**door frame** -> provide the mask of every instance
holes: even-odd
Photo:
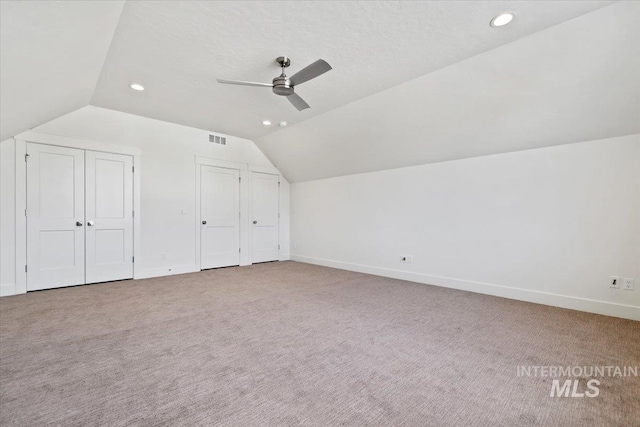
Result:
[[[248,180],[247,178],[249,189],[249,210],[247,220],[247,225],[249,233],[249,252],[248,257],[251,264],[252,257],[253,227],[250,225],[252,212],[251,202],[253,199],[251,179],[254,172],[274,175],[278,176],[278,181],[280,184],[278,188],[278,209],[279,213],[278,220],[278,243],[279,247],[278,254],[278,260],[280,261],[287,260],[283,256],[284,251],[282,239],[283,229],[283,220],[285,220],[282,215],[283,207],[283,198],[282,194],[284,186],[284,177],[276,167],[265,167],[248,165]]]
[[[133,220],[133,251],[135,258],[140,259],[140,223],[141,219],[140,200],[140,178],[141,150],[137,148],[121,145],[76,138],[67,137],[31,131],[26,131],[14,137],[15,145],[15,235],[16,240],[15,245],[16,250],[15,267],[16,275],[15,294],[27,293],[27,273],[25,269],[27,262],[27,220],[25,213],[27,207],[26,162],[26,153],[27,143],[33,143],[86,150],[117,154],[129,155],[133,157],[133,207],[135,214]],[[134,279],[139,278],[139,272],[134,261],[133,267]]]
[[[240,221],[239,225],[240,231],[240,266],[250,265],[250,259],[248,256],[248,251],[249,243],[246,224],[248,216],[248,164],[233,162],[198,156],[195,156],[195,181],[196,185],[195,198],[195,263],[198,271],[202,270],[201,258],[201,176],[202,166],[211,166],[220,168],[238,170],[240,177]]]

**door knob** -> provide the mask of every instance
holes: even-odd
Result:
[[[258,223],[255,219],[253,222],[254,225]]]
[[[81,226],[84,224],[82,222],[78,221],[76,221],[76,226]]]
[[[92,221],[88,221],[87,224],[89,226],[93,226],[94,224],[94,222]]]
[[[207,223],[206,219],[205,221],[204,219],[202,222],[203,225],[206,225]]]

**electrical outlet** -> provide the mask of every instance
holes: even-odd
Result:
[[[634,279],[632,278],[624,278],[623,281],[623,289],[633,291],[634,289]]]
[[[610,278],[609,287],[612,288],[619,289],[620,287],[620,278],[617,276],[610,276]]]

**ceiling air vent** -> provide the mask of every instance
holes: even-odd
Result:
[[[226,137],[210,134],[209,137],[209,142],[221,145],[226,145]]]

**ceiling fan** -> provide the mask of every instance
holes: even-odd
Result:
[[[271,87],[274,93],[281,96],[284,96],[300,111],[311,107],[299,96],[295,93],[294,88],[303,83],[319,76],[333,68],[325,61],[320,59],[309,65],[290,77],[286,77],[285,70],[292,63],[288,57],[280,56],[276,60],[282,69],[282,74],[278,77],[274,78],[271,84],[265,83],[231,80],[217,79],[219,83],[227,84],[262,87]]]

